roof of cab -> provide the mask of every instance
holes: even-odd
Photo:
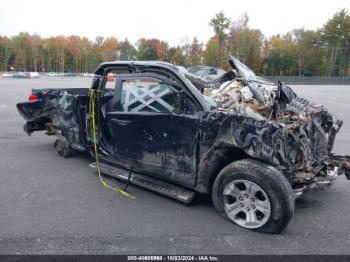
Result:
[[[100,64],[97,68],[95,72],[95,74],[100,75],[103,73],[106,68],[114,67],[133,66],[151,66],[167,68],[168,69],[177,71],[177,67],[173,64],[167,62],[159,61],[111,61],[109,62],[104,62]]]

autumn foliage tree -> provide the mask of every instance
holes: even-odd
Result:
[[[15,71],[70,72],[93,72],[100,62],[116,60],[158,60],[170,62],[187,67],[198,65],[218,66],[229,70],[228,58],[232,54],[259,74],[270,75],[317,76],[350,76],[350,16],[347,10],[343,9],[337,12],[318,30],[295,29],[282,35],[278,34],[268,38],[263,35],[259,29],[250,27],[248,14],[244,14],[236,20],[232,20],[221,11],[208,20],[213,33],[207,42],[202,43],[196,37],[179,45],[171,46],[166,42],[155,38],[148,39],[144,38],[139,39],[135,45],[127,40],[121,41],[114,37],[104,37],[98,36],[93,40],[76,35],[44,37],[34,34],[33,35],[23,32],[11,37],[5,36],[0,36],[0,71],[10,71],[13,67]]]
[[[157,60],[166,61],[168,57],[168,45],[166,42],[158,40],[159,39],[149,39],[141,38],[143,39],[139,39],[136,45],[138,49],[137,54],[137,58],[140,60]]]
[[[228,37],[228,49],[230,54],[236,57],[241,61],[249,65],[253,70],[257,72],[261,72],[262,58],[262,46],[264,37],[260,30],[255,29],[251,29],[248,25],[248,16],[244,13],[238,21],[234,22],[230,29]]]
[[[187,65],[191,65],[191,66],[195,65],[199,65],[203,63],[203,44],[199,42],[197,37],[195,37],[192,42],[190,46],[189,51],[186,57],[187,57]]]
[[[210,65],[216,66],[220,66],[220,62],[219,52],[220,54],[219,45],[219,41],[217,37],[214,36],[210,38],[206,45],[204,55],[205,64]]]
[[[118,41],[116,38],[112,37],[107,37],[109,38],[104,39],[100,46],[101,57],[103,61],[108,61],[115,60],[117,59]]]
[[[343,9],[338,12],[326,23],[322,29],[322,37],[325,47],[327,47],[327,68],[326,75],[329,76],[335,75],[338,76],[345,76],[349,71],[350,44],[350,16],[347,10]]]
[[[14,53],[12,41],[11,39],[5,36],[0,36],[0,60],[1,62],[0,66],[0,70],[4,71],[8,71],[9,69],[9,64],[11,60],[14,56]]]
[[[126,61],[128,60],[132,60],[136,59],[136,48],[129,42],[127,38],[125,40],[119,43],[118,56],[119,59],[122,60]]]
[[[206,51],[205,55],[206,61],[210,61],[215,66],[223,67],[227,67],[228,49],[227,40],[228,36],[226,30],[230,28],[231,23],[231,19],[225,16],[224,12],[220,10],[220,12],[215,14],[210,20],[209,24],[212,28],[214,32],[215,36],[211,38],[208,42],[206,47]]]

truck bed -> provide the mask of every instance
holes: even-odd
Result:
[[[86,114],[89,88],[68,88],[64,89],[56,88],[50,89],[32,89],[32,92],[30,96],[32,101],[21,102],[16,105],[19,112],[27,122],[24,126],[24,131],[30,135],[32,132],[37,131],[46,130],[48,134],[59,134],[66,139],[69,144],[80,148],[84,148],[86,142],[86,138],[84,133],[85,127],[84,115]]]

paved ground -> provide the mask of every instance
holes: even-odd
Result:
[[[13,79],[0,79],[0,254],[116,254],[120,253],[145,254],[196,254],[200,253],[221,254],[350,254],[350,182],[341,177],[330,190],[316,192],[297,202],[295,216],[283,234],[279,235],[270,235],[252,232],[238,227],[216,214],[208,197],[202,196],[192,205],[188,206],[139,188],[131,188],[137,199],[129,200],[101,186],[93,171],[88,167],[89,161],[81,156],[65,159],[59,157],[53,147],[54,138],[39,133],[29,137],[22,130],[23,119],[18,115],[15,107],[16,101],[25,100],[32,87],[89,87],[90,79],[68,79],[63,81],[59,79],[33,79],[29,80]],[[335,149],[337,153],[350,154],[349,144],[350,140],[350,86],[296,86],[295,90],[306,97],[324,104],[346,122],[339,135]]]

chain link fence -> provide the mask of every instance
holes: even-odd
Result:
[[[350,77],[320,77],[314,76],[316,77],[298,76],[265,76],[263,77],[273,82],[281,81],[287,84],[296,85],[350,85]]]

